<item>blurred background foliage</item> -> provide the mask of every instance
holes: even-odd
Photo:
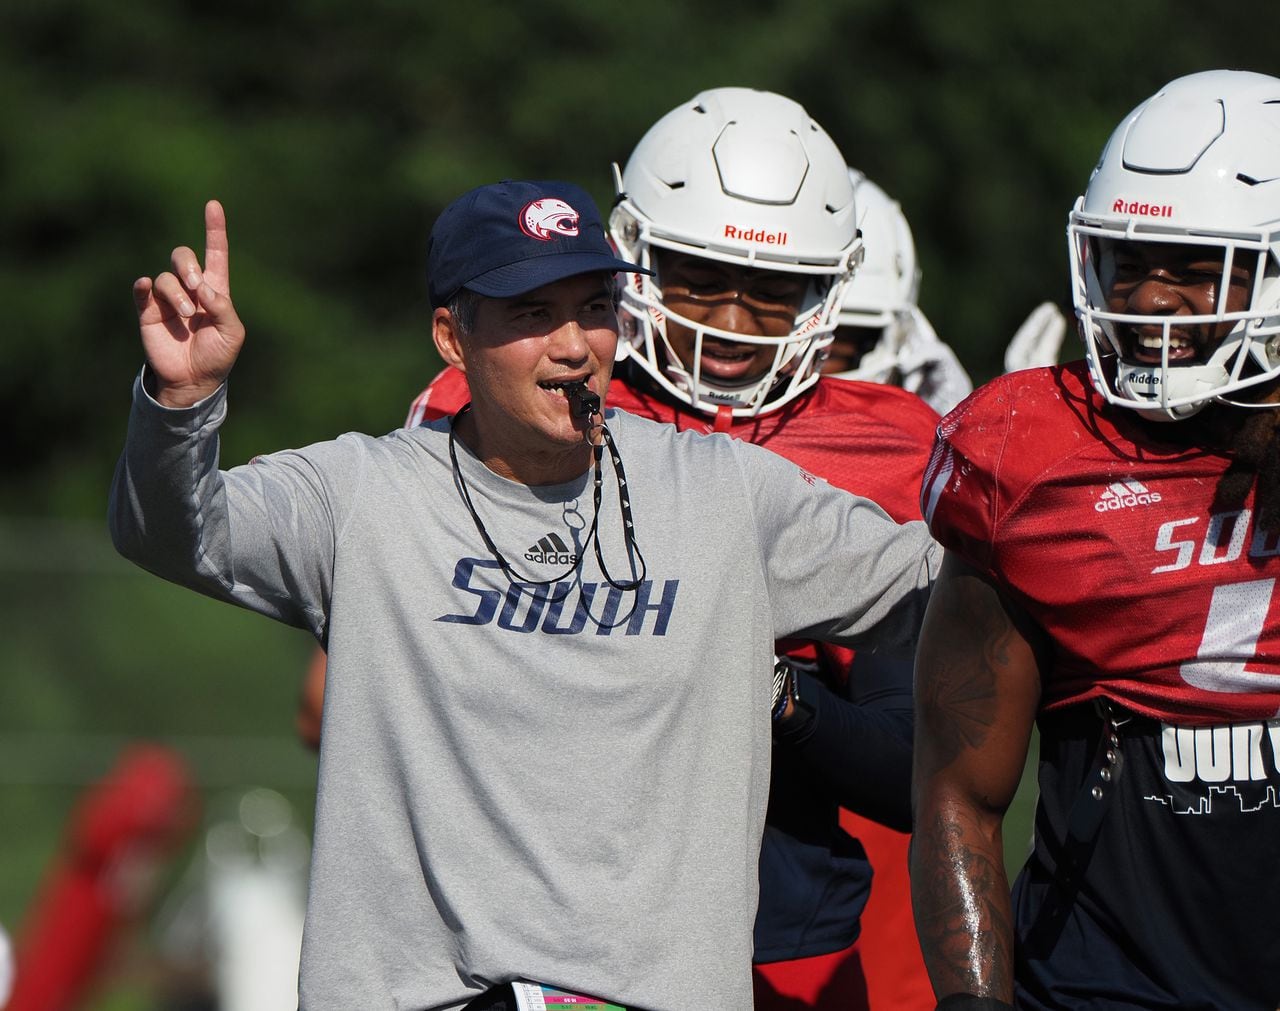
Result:
[[[616,6],[589,0],[444,3],[415,0],[283,0],[255,2],[8,0],[0,10],[0,90],[7,98],[0,152],[0,295],[7,317],[0,399],[7,442],[0,513],[97,517],[123,428],[128,384],[139,362],[128,286],[135,275],[162,270],[173,245],[200,243],[201,203],[215,195],[227,206],[232,237],[234,294],[252,340],[234,379],[235,421],[226,434],[229,461],[351,429],[388,430],[437,364],[428,348],[422,263],[425,234],[442,204],[472,184],[504,177],[567,177],[583,183],[606,206],[612,195],[609,170],[658,116],[704,87],[734,84],[778,90],[804,103],[849,158],[901,202],[918,238],[926,312],[978,380],[995,374],[1006,339],[1036,302],[1067,297],[1064,219],[1111,128],[1127,110],[1173,75],[1219,65],[1272,71],[1280,5],[1252,3],[1216,8],[1152,0],[1074,3],[835,0],[798,4],[746,0]]]
[[[854,163],[901,202],[917,238],[925,312],[979,382],[997,373],[1008,337],[1038,301],[1069,302],[1064,221],[1111,129],[1129,109],[1173,76],[1219,66],[1279,73],[1280,4],[1089,0],[1054,5],[1033,0],[842,0],[613,4],[590,0],[467,0],[229,0],[213,5],[187,0],[7,0],[0,8],[0,326],[0,422],[6,437],[0,484],[0,824],[7,826],[0,870],[0,920],[14,927],[54,846],[74,790],[106,770],[119,742],[142,736],[177,744],[208,791],[266,781],[309,807],[313,761],[292,740],[292,705],[309,645],[299,634],[145,578],[115,559],[103,536],[103,502],[125,426],[130,383],[141,361],[129,289],[134,276],[162,271],[174,244],[200,245],[202,201],[214,195],[226,204],[231,232],[233,293],[251,337],[232,382],[233,418],[224,433],[225,462],[351,430],[389,431],[438,364],[429,346],[423,265],[425,236],[439,208],[469,186],[505,177],[566,177],[585,185],[605,207],[613,196],[609,171],[659,115],[708,86],[743,85],[779,91],[802,102]]]

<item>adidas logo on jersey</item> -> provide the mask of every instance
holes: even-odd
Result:
[[[1114,483],[1104,489],[1094,507],[1097,512],[1112,511],[1142,505],[1148,505],[1161,502],[1161,494],[1150,491],[1140,482],[1130,480]]]
[[[550,532],[529,548],[523,556],[529,561],[545,564],[572,565],[577,563],[578,558],[555,532]]]

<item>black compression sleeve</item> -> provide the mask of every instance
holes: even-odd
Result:
[[[802,695],[813,704],[813,717],[810,721],[794,720],[780,726],[775,735],[778,744],[795,752],[828,787],[835,801],[850,810],[900,831],[910,830],[910,782],[913,721],[912,704],[912,660],[885,657],[866,651],[856,654],[849,676],[852,698],[840,697],[807,673],[799,672]]]

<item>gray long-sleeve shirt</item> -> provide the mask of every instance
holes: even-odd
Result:
[[[577,572],[552,588],[507,582],[484,545],[458,491],[448,454],[448,421],[379,438],[355,435],[218,471],[217,429],[225,414],[225,390],[186,411],[165,411],[136,384],[127,445],[112,490],[110,526],[119,551],[163,577],[313,631],[329,650],[312,872],[300,983],[302,1009],[454,1009],[492,984],[522,977],[659,1011],[748,1008],[758,849],[767,793],[770,746],[768,715],[773,642],[789,636],[913,646],[936,556],[923,524],[895,525],[874,504],[836,490],[768,451],[722,436],[700,436],[612,411],[607,418],[624,463],[646,578],[634,593],[611,587],[583,539],[592,519],[592,475],[562,485],[530,487],[504,480],[457,444],[459,464],[475,508],[498,548],[528,580],[548,579],[569,568],[564,555],[586,555]],[[616,581],[630,575],[608,454],[598,533],[606,566]]]

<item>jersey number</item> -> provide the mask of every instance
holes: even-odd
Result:
[[[1243,693],[1259,691],[1275,691],[1280,685],[1276,675],[1246,671],[1246,664],[1253,659],[1271,604],[1276,578],[1219,585],[1214,590],[1202,640],[1195,660],[1182,665],[1180,674],[1187,684],[1205,691],[1224,693]]]

